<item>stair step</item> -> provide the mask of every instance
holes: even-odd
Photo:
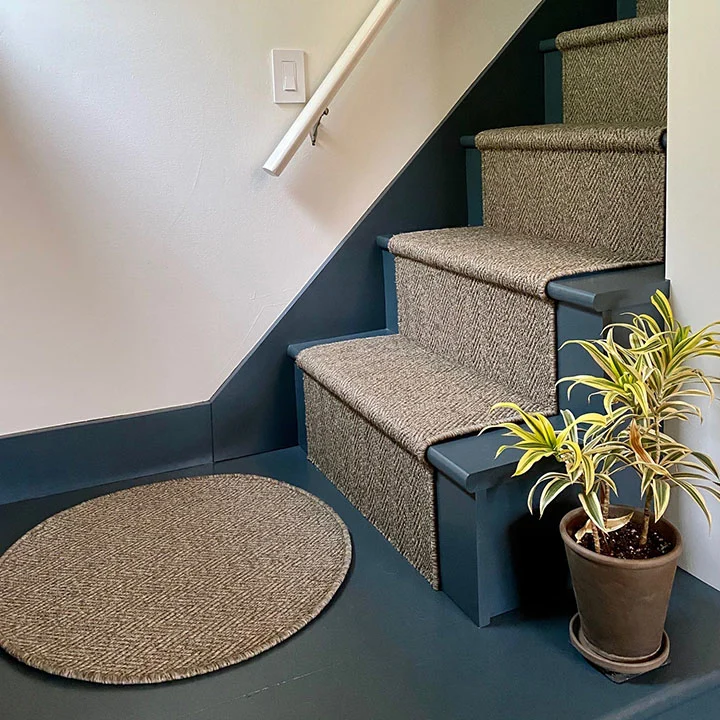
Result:
[[[664,123],[666,118],[668,25],[667,12],[564,32],[557,37],[556,46],[563,54],[563,111],[565,123]]]
[[[558,278],[639,264],[637,260],[623,253],[558,241],[552,238],[505,234],[488,227],[464,227],[402,234],[390,238],[388,248],[396,256],[395,273],[399,331],[429,351],[443,356],[503,385],[517,388],[536,406],[549,407],[553,402],[556,377],[555,352],[555,311],[545,291],[548,283]]]
[[[648,15],[568,31],[558,34],[556,41],[556,48],[562,51],[581,48],[594,47],[601,45],[664,35],[668,34],[668,13],[659,13],[658,14]]]
[[[501,151],[549,151],[606,152],[652,154],[663,154],[662,138],[666,130],[663,124],[630,126],[626,124],[577,125],[567,124],[551,124],[549,125],[526,126],[492,129],[478,133],[475,137],[475,145],[481,151],[497,150]]]
[[[414,566],[438,589],[440,583],[434,471],[426,459],[427,447],[445,440],[473,434],[495,422],[515,418],[511,410],[490,411],[495,402],[512,400],[532,409],[533,403],[507,388],[427,350],[400,334],[316,346],[300,351],[296,361],[303,372],[309,458]],[[535,409],[553,414],[554,406]]]
[[[482,151],[484,220],[486,225],[509,234],[552,237],[559,241],[609,250],[630,261],[660,262],[664,253],[665,159],[662,141],[665,132],[663,126],[598,125],[594,126],[544,125],[483,131],[476,136],[476,146]]]
[[[479,226],[423,231],[395,235],[389,240],[388,249],[396,256],[422,263],[429,266],[540,298],[546,297],[546,287],[550,281],[569,276],[639,264],[636,260],[608,250],[566,243],[547,237],[506,234],[489,227]]]
[[[637,0],[637,12],[638,16],[642,16],[659,13],[666,12],[668,11],[668,0]]]
[[[318,346],[302,351],[296,360],[304,372],[408,453],[423,461],[428,447],[439,442],[478,432],[493,423],[514,417],[510,411],[490,412],[493,403],[510,400],[531,408],[533,404],[513,390],[467,369],[423,348],[413,341],[399,334]],[[539,412],[555,413],[553,405],[533,408]]]
[[[394,259],[399,332],[429,351],[442,356],[504,386],[522,387],[522,394],[536,406],[549,407],[555,403],[555,324],[553,303],[541,294],[531,295],[483,279],[466,274],[456,273],[429,263],[398,256]],[[447,241],[446,259],[455,256],[455,251]],[[437,251],[430,247],[428,253],[418,253],[423,258]],[[456,231],[447,231],[445,237],[452,238]],[[534,363],[527,363],[527,357],[535,357]],[[430,237],[444,237],[441,233]]]

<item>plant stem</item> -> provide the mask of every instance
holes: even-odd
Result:
[[[606,524],[609,518],[610,498],[610,494],[607,486],[603,484],[600,488],[600,500],[602,509],[602,513],[603,519]]]
[[[595,552],[602,555],[602,550],[600,540],[600,536],[599,531],[596,525],[592,522],[592,532]]]
[[[653,496],[652,485],[650,485],[647,490],[644,509],[643,528],[640,540],[641,548],[647,545],[651,520],[651,505]],[[661,456],[660,433],[661,425],[659,418],[656,416],[654,421],[656,438],[656,442],[655,459],[656,463],[660,464]]]
[[[644,509],[643,526],[640,542],[641,547],[645,547],[647,544],[649,533],[651,514],[652,490],[648,487]]]
[[[606,485],[602,484],[600,487],[600,506],[602,509],[603,522],[607,528],[607,522],[610,515],[610,491]],[[605,555],[612,555],[612,550],[611,548],[612,542],[609,534],[600,538],[602,544],[604,544],[607,551]]]
[[[604,483],[600,487],[600,499],[603,519],[606,526],[609,518],[610,500],[610,492],[608,487]],[[612,550],[613,542],[611,538],[613,534],[609,533],[603,537],[605,546],[607,550],[607,555],[611,557],[613,553]]]

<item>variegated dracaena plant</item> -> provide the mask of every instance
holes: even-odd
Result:
[[[540,513],[569,486],[578,485],[579,498],[589,521],[576,535],[577,539],[591,531],[596,552],[603,552],[602,536],[619,529],[630,521],[633,513],[616,519],[609,516],[611,493],[618,494],[613,475],[628,467],[636,470],[644,503],[644,519],[640,542],[643,546],[647,543],[650,526],[665,514],[673,489],[683,490],[699,505],[710,524],[711,517],[703,492],[720,500],[720,485],[718,471],[712,459],[699,451],[692,450],[665,432],[666,421],[686,421],[693,417],[702,418],[701,409],[691,400],[698,397],[714,399],[714,385],[720,383],[720,378],[710,376],[693,366],[694,361],[705,356],[720,357],[720,323],[714,323],[696,332],[678,323],[664,294],[658,291],[651,300],[661,319],[660,324],[648,314],[630,315],[632,321],[609,326],[603,339],[590,341],[571,341],[584,348],[604,373],[604,377],[585,375],[566,378],[559,382],[569,382],[568,396],[576,386],[586,386],[602,397],[604,413],[589,413],[576,417],[567,410],[562,411],[563,427],[557,431],[542,414],[530,413],[511,403],[501,403],[498,407],[512,408],[524,423],[500,423],[516,441],[500,448],[497,455],[508,449],[523,450],[514,475],[523,475],[545,458],[554,458],[562,468],[542,475],[529,493],[528,505],[532,513],[535,493],[543,485],[539,501]],[[615,339],[616,332],[627,332],[627,341],[621,345]]]

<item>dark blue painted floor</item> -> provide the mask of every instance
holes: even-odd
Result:
[[[657,717],[663,720],[719,718],[718,689],[720,685],[720,594],[681,572],[678,578],[667,628],[672,640],[672,664],[647,677],[619,686],[611,683],[585,663],[567,643],[567,617],[531,621],[510,613],[485,629],[477,629],[443,594],[433,592],[427,584],[306,460],[297,448],[215,465],[214,472],[249,472],[268,475],[299,485],[330,503],[343,517],[353,536],[355,560],[347,581],[333,603],[312,624],[285,643],[241,665],[198,678],[155,686],[110,687],[60,679],[32,670],[0,653],[0,719],[5,720],[101,720],[325,720],[479,720],[558,720],[565,718],[615,720]],[[120,484],[0,507],[0,550],[48,515]],[[213,470],[201,468],[172,476]]]

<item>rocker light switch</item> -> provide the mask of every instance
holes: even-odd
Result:
[[[297,91],[297,67],[294,62],[286,61],[282,61],[283,89],[285,91]]]
[[[273,98],[275,103],[306,103],[305,64],[305,52],[300,50],[273,49],[271,54],[273,74]]]

